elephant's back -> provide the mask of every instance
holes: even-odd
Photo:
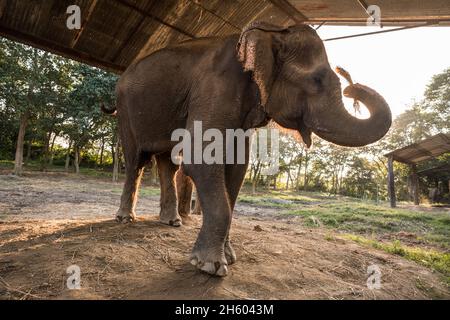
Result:
[[[188,40],[162,48],[140,59],[129,66],[122,76],[124,77],[142,78],[144,73],[146,77],[149,72],[155,73],[159,72],[163,72],[166,77],[174,76],[178,78],[184,75],[191,75],[193,70],[200,64],[204,64],[206,59],[210,56],[215,56],[220,55],[225,52],[234,53],[236,44],[239,38],[239,34],[222,37],[208,37]]]

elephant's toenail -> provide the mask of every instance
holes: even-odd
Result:
[[[197,266],[198,262],[198,259],[196,258],[192,258],[190,261],[190,262],[192,265]]]
[[[223,276],[222,277],[227,275],[228,273],[228,269],[226,265],[221,265],[218,270],[216,274],[219,276]]]
[[[181,221],[177,219],[178,220],[170,220],[169,223],[170,226],[179,227],[182,225]]]
[[[216,269],[214,264],[210,262],[206,262],[201,268],[201,270],[206,272],[210,274],[214,274],[216,273]]]

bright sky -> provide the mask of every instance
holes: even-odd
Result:
[[[325,42],[329,60],[332,67],[338,65],[348,70],[354,81],[370,86],[383,95],[390,106],[394,116],[403,112],[414,100],[418,101],[422,99],[425,88],[433,75],[441,72],[450,66],[450,27],[424,27],[419,28],[362,37]],[[322,39],[381,30],[379,27],[365,27],[323,26],[317,30]],[[352,105],[352,100],[348,100],[345,105]],[[343,86],[345,86],[345,80],[341,79]],[[382,29],[389,29],[389,26]]]

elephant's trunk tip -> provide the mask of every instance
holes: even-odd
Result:
[[[109,115],[114,116],[117,114],[117,109],[115,107],[109,108],[107,108],[104,104],[103,102],[100,106],[102,112]]]
[[[335,69],[336,73],[340,75],[351,85],[353,85],[353,81],[351,76],[348,71],[347,71],[343,68],[339,66],[338,65]]]
[[[353,86],[354,84],[354,83],[351,76],[349,72],[343,68],[339,66],[338,65],[335,69],[336,73],[340,75],[349,83],[349,87]],[[354,99],[353,107],[356,112],[359,113],[361,112],[361,107],[357,99]],[[344,96],[348,96],[346,95],[346,91],[345,89],[344,91]]]

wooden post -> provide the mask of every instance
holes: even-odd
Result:
[[[412,170],[411,177],[411,189],[414,202],[415,205],[419,205],[419,182],[417,174],[417,169],[415,164],[412,164],[411,167],[411,172]]]
[[[388,192],[390,200],[390,205],[392,208],[396,207],[396,200],[395,191],[394,178],[393,161],[393,157],[391,154],[388,158]]]

